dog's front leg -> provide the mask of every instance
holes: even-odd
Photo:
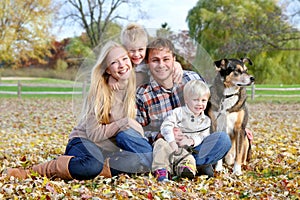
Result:
[[[242,170],[241,168],[242,164],[245,164],[246,156],[247,154],[245,142],[246,140],[245,131],[241,130],[243,129],[237,129],[239,130],[235,130],[236,138],[236,156],[233,169],[233,174],[238,175],[242,175]]]
[[[221,170],[222,172],[224,168],[223,167],[223,163],[222,159],[218,161],[215,167],[215,171],[220,172]]]
[[[236,162],[234,164],[233,170],[233,174],[237,175],[238,176],[242,175],[241,166],[242,165]]]

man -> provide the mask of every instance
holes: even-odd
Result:
[[[157,38],[148,45],[145,60],[148,66],[152,76],[151,82],[138,87],[136,96],[137,106],[137,120],[144,128],[146,136],[153,142],[162,135],[157,132],[160,130],[160,126],[165,117],[170,115],[170,114],[173,109],[182,105],[182,90],[184,86],[188,81],[197,79],[204,81],[204,79],[198,74],[194,72],[184,70],[183,75],[182,82],[178,84],[174,84],[172,76],[174,68],[175,58],[175,50],[174,46],[170,40],[162,38]],[[198,172],[197,175],[205,174],[212,178],[213,174],[213,170],[212,165],[224,157],[231,147],[230,137],[224,132],[220,132],[218,133],[214,133],[205,138],[202,143],[194,147],[194,151],[193,155],[195,158]],[[177,144],[179,143],[184,137],[179,128],[174,128],[174,133]],[[159,152],[164,153],[163,146],[159,149],[154,149],[153,153]],[[160,161],[153,160],[153,162],[158,162]]]

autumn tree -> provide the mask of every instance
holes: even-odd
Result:
[[[199,42],[214,55],[220,56],[237,55],[235,54],[245,55],[251,52],[259,52],[264,50],[268,51],[277,50],[295,50],[300,51],[299,47],[286,46],[291,41],[296,41],[300,39],[299,30],[292,26],[290,24],[287,17],[283,12],[283,8],[278,5],[275,0],[268,0],[264,1],[258,0],[242,1],[244,0],[199,0],[196,6],[191,9],[188,14],[187,20],[191,36],[195,38]]]
[[[0,4],[0,61],[7,65],[11,65],[15,67],[20,67],[22,64],[30,59],[34,59],[44,63],[45,56],[50,56],[51,42],[52,39],[50,30],[52,18],[56,9],[56,7],[51,4],[51,1],[39,0],[2,0]]]
[[[127,19],[127,16],[120,14],[121,10],[128,10],[129,7],[134,7],[138,8],[141,0],[66,0],[66,4],[64,5],[65,13],[65,18],[74,21],[74,23],[78,23],[85,31],[90,42],[90,45],[92,48],[97,46],[100,42],[112,35],[109,34],[119,34],[120,30],[117,26],[115,26],[117,20]],[[116,32],[108,32],[108,29],[113,30]]]
[[[238,0],[199,0],[196,5],[188,12],[187,20],[191,37],[204,47],[214,59],[218,59],[226,57],[235,57],[240,58],[245,56],[250,57],[256,65],[249,67],[250,72],[256,77],[256,83],[272,83],[281,84],[300,83],[299,78],[300,70],[299,66],[300,60],[299,54],[300,48],[299,44],[300,32],[291,22],[286,9],[293,1],[282,1],[284,4],[278,4],[278,1],[272,0],[252,0],[248,1]],[[296,10],[293,17],[297,17],[297,8]]]

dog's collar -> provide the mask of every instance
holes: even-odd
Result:
[[[239,92],[235,92],[237,93],[226,95],[224,95],[224,98],[229,98],[239,94]]]

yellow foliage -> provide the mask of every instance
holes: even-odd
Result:
[[[51,35],[50,30],[52,23],[53,17],[57,9],[51,3],[51,1],[45,0],[16,0],[12,1],[8,0],[3,0],[0,4],[0,17],[1,21],[0,26],[0,61],[4,61],[5,63],[9,63],[15,66],[20,66],[23,61],[27,61],[30,59],[34,59],[42,63],[45,57],[50,55],[51,43],[53,39]]]

